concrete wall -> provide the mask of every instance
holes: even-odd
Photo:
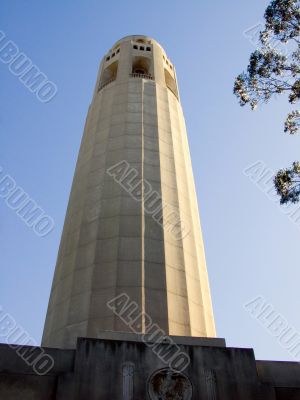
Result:
[[[72,399],[72,386],[69,385],[69,374],[73,374],[75,355],[75,351],[70,350],[44,349],[38,347],[26,346],[12,346],[0,344],[0,399],[11,400],[59,400]]]
[[[226,348],[220,339],[172,338],[172,345],[164,343],[159,346],[151,341],[146,342],[128,334],[118,334],[114,340],[106,339],[79,339],[76,350],[63,350],[44,348],[43,352],[53,358],[54,363],[52,368],[44,374],[37,374],[33,367],[34,354],[40,353],[41,348],[22,347],[23,358],[7,345],[0,345],[0,399],[11,400],[120,400],[159,400],[179,399],[185,400],[299,400],[300,376],[298,363],[269,362],[255,361],[253,350],[249,349]],[[178,351],[190,357],[190,363],[182,371],[170,370],[170,362],[173,362]],[[40,373],[46,370],[37,369]],[[164,394],[158,395],[159,391]]]

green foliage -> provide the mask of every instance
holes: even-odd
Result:
[[[280,170],[277,174],[274,180],[275,185],[277,192],[281,198],[281,205],[289,202],[295,203],[299,201],[300,197],[300,162],[294,162],[292,168]]]
[[[273,34],[276,38],[278,40],[282,42],[287,42],[291,39],[295,39],[299,43],[300,18],[299,9],[299,1],[295,0],[274,0],[267,8],[265,14],[266,25],[265,26],[265,30],[262,34],[262,41],[265,43],[268,38]]]
[[[284,93],[288,93],[289,97],[289,102],[293,104],[300,100],[300,0],[274,0],[266,10],[265,15],[265,29],[260,33],[259,48],[251,54],[247,72],[244,72],[236,78],[234,86],[234,94],[238,97],[241,107],[249,103],[253,110],[261,102],[268,102],[272,96]],[[285,131],[293,134],[296,133],[300,125],[299,112],[296,111],[289,114],[285,124]]]
[[[260,33],[259,44],[259,48],[251,54],[247,71],[240,74],[236,79],[234,85],[234,93],[238,98],[241,106],[249,105],[253,110],[261,103],[266,103],[273,97],[287,92],[289,103],[294,104],[300,100],[300,0],[274,0],[267,8],[265,12],[265,25],[264,30]],[[281,203],[294,202],[300,201],[299,163],[295,162],[292,168],[284,170],[280,170],[276,176],[274,182],[278,193],[281,197]],[[284,127],[285,132],[292,134],[296,134],[299,130],[300,126],[300,110],[295,110],[288,114]]]

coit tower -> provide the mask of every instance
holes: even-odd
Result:
[[[88,113],[68,205],[45,323],[42,345],[52,347],[75,348],[77,337],[97,338],[102,331],[132,332],[132,328],[107,304],[118,296],[125,296],[140,310],[136,315],[140,333],[147,333],[150,318],[152,324],[156,324],[168,335],[182,336],[215,337],[215,328],[195,189],[184,118],[180,102],[175,67],[159,43],[147,36],[133,35],[119,40],[102,59],[92,100]]]

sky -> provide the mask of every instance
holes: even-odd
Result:
[[[249,55],[256,47],[245,32],[262,22],[268,0],[239,1],[153,1],[149,3],[138,3],[130,0],[109,2],[95,0],[31,1],[2,0],[0,7],[0,30],[59,88],[56,97],[44,104],[9,71],[8,64],[0,63],[0,179],[6,174],[54,220],[54,229],[44,237],[38,236],[0,196],[0,305],[36,342],[40,343],[59,243],[73,175],[87,111],[92,96],[100,60],[118,39],[130,34],[144,34],[153,37],[161,44],[176,67],[181,99],[186,120],[195,180],[197,191],[218,337],[226,338],[227,346],[253,348],[257,359],[282,360],[295,360],[295,355],[281,344],[264,321],[253,316],[246,304],[257,298],[262,299],[275,316],[280,315],[288,326],[300,332],[299,309],[299,254],[300,226],[268,191],[273,185],[257,178],[263,171],[272,173],[300,158],[299,149],[300,137],[284,135],[283,126],[287,113],[292,109],[285,98],[277,98],[253,112],[247,108],[241,108],[232,93],[234,78],[247,67]]]

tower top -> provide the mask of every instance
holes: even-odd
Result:
[[[152,80],[161,85],[169,88],[178,99],[179,99],[175,67],[160,44],[154,39],[145,35],[131,35],[120,39],[110,48],[104,56],[101,61],[100,69],[97,81],[97,89],[94,93],[94,96],[111,82],[117,81],[117,83],[125,82],[134,77],[142,78]]]
[[[159,42],[158,42],[153,38],[149,36],[145,35],[129,35],[120,39],[114,44],[113,48],[124,42],[130,41],[134,41],[146,44],[154,44],[154,43],[160,47],[164,51],[163,47],[161,46]]]

